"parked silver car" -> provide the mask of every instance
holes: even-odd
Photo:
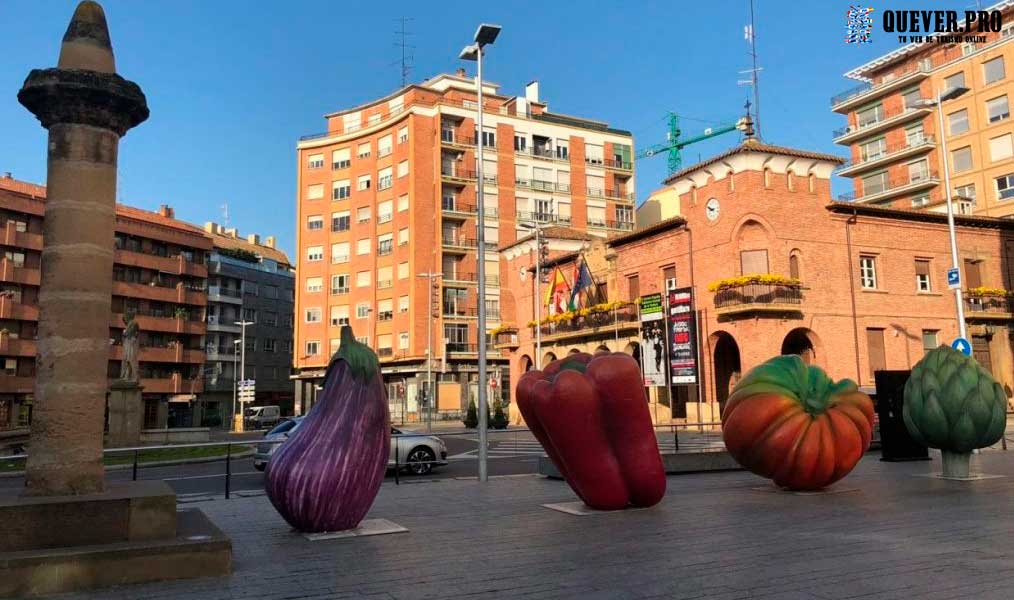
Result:
[[[429,474],[435,466],[447,465],[447,449],[445,444],[439,437],[392,428],[391,448],[387,468],[400,468],[417,475]],[[254,456],[254,467],[259,470],[264,470],[270,457],[301,424],[303,416],[289,419],[285,419],[274,428],[266,433],[263,441],[257,444]]]

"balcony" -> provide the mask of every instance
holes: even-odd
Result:
[[[966,320],[1001,321],[1014,320],[1014,297],[995,295],[987,296],[974,296],[966,295],[963,297]]]
[[[618,170],[631,171],[633,170],[633,166],[631,162],[620,161],[609,159],[604,159],[604,164],[606,168]]]
[[[184,255],[180,254],[170,257],[118,248],[114,252],[114,262],[117,264],[145,268],[171,274],[192,276],[201,278],[205,278],[209,275],[207,265],[194,263],[188,260]]]
[[[203,379],[199,378],[194,379],[184,378],[180,373],[174,373],[170,377],[152,378],[141,378],[140,383],[146,393],[177,394],[197,394],[204,391]]]
[[[450,130],[441,130],[441,145],[453,147],[467,147],[471,148],[476,146],[476,139],[473,137],[461,136]]]
[[[114,280],[112,289],[113,295],[175,303],[203,306],[207,304],[207,296],[204,290],[191,288],[179,282],[176,286],[170,286],[152,281],[148,284]]]
[[[554,216],[552,212],[543,212],[539,211],[535,212],[517,211],[516,216],[518,221],[525,221],[543,223],[547,223],[555,221]]]
[[[476,273],[469,273],[457,271],[451,273],[443,272],[443,280],[447,286],[475,285],[478,281]],[[498,274],[485,273],[485,279],[487,286],[498,286],[500,282]]]
[[[635,198],[635,194],[625,192],[624,190],[616,189],[607,189],[604,190],[604,197],[612,199],[619,200],[626,202],[634,202]]]
[[[238,345],[233,344],[227,345],[222,345],[208,344],[205,349],[205,355],[208,360],[233,360],[237,357],[234,353],[238,352]]]
[[[0,295],[0,320],[38,321],[39,311],[38,307],[17,302],[11,297]]]
[[[182,318],[176,318],[173,314],[157,311],[135,312],[135,320],[140,330],[196,335],[203,335],[209,327],[204,322]],[[125,327],[122,314],[114,313],[110,319],[109,327],[121,329]],[[209,322],[213,317],[209,317]]]
[[[241,333],[241,327],[235,323],[239,320],[238,314],[231,317],[224,317],[221,315],[208,315],[207,320],[207,331],[214,332]]]
[[[870,186],[870,190],[864,190],[859,196],[854,192],[845,193],[838,196],[838,201],[866,203],[879,203],[889,199],[935,187],[941,182],[934,171],[905,178],[898,178],[888,181],[885,185]]]
[[[718,316],[727,316],[762,313],[791,313],[800,311],[803,298],[802,287],[796,284],[772,284],[751,283],[743,285],[732,286],[717,290],[714,296],[715,311]]]
[[[542,323],[541,328],[541,338],[543,343],[554,341],[566,341],[581,338],[601,336],[613,336],[621,331],[638,330],[640,326],[637,308],[633,303],[610,310],[604,310],[583,316],[578,316],[552,323]]]
[[[477,179],[477,174],[475,171],[463,169],[451,168],[445,166],[441,168],[441,178],[443,182],[460,185],[464,185],[468,183],[475,182]]]
[[[12,259],[2,258],[0,261],[0,281],[11,283],[40,286],[41,273],[40,269],[26,267],[22,265],[17,265]]]
[[[516,350],[519,346],[519,342],[518,331],[516,327],[504,327],[501,329],[495,331],[494,340],[494,346],[499,350]]]
[[[633,231],[634,227],[634,223],[629,221],[601,220],[593,219],[588,219],[587,224],[589,228],[597,228],[621,231]]]
[[[462,342],[448,342],[445,346],[446,353],[449,355],[455,354],[474,355],[478,355],[478,344]],[[488,357],[499,357],[500,355],[499,351],[492,345],[487,345],[486,349]]]
[[[8,246],[31,250],[41,251],[43,247],[43,238],[41,234],[36,234],[25,232],[18,232],[16,223],[10,219],[0,231],[0,245]]]
[[[902,159],[917,155],[930,150],[935,146],[935,137],[928,135],[920,135],[902,144],[887,148],[878,154],[861,158],[855,161],[851,161],[840,166],[835,170],[836,174],[845,177],[851,177],[864,172],[893,163]]]
[[[847,126],[833,132],[833,142],[839,144],[846,145],[924,116],[931,113],[932,109],[928,107],[907,107],[903,110],[896,111],[890,115],[882,116],[876,120],[861,124]]]
[[[156,363],[203,363],[206,357],[202,349],[189,349],[179,344],[172,344],[167,346],[141,346],[139,350],[139,362]],[[123,347],[120,343],[110,347],[109,356],[110,360],[123,360]]]
[[[0,331],[0,355],[8,357],[34,357],[36,354],[36,340],[32,339],[25,339],[14,337],[10,334],[4,331]]]
[[[477,318],[477,312],[475,307],[458,307],[450,305],[443,305],[442,316],[445,320],[464,320]]]
[[[834,112],[845,113],[867,102],[891,92],[908,86],[925,79],[931,70],[921,65],[914,65],[912,71],[890,80],[875,84],[867,83],[862,84],[840,93],[831,98],[831,107]]]

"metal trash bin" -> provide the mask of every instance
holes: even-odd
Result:
[[[881,460],[891,462],[921,460],[930,460],[928,448],[920,444],[913,439],[905,426],[902,414],[904,398],[904,387],[912,371],[906,370],[875,371],[876,399],[876,411],[879,417],[881,440]]]

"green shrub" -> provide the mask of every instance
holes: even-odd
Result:
[[[477,407],[475,402],[473,399],[469,404],[465,418],[462,420],[466,428],[476,428],[478,425],[478,420]]]

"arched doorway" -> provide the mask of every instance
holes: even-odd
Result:
[[[568,351],[568,356],[571,355],[579,354],[583,351],[577,348],[573,348]]]
[[[611,351],[605,344],[601,344],[595,349],[595,353],[602,352],[606,353],[610,353]]]
[[[551,362],[556,360],[557,358],[555,354],[551,352],[547,352],[543,357],[542,364],[543,368]]]
[[[520,362],[520,368],[522,373],[524,373],[532,370],[534,365],[532,359],[527,355],[522,355]]]
[[[782,355],[798,355],[803,359],[804,363],[808,365],[817,363],[817,348],[819,344],[819,340],[815,334],[810,330],[806,328],[796,328],[789,332],[782,341],[781,352]]]
[[[715,394],[720,410],[724,410],[724,405],[730,394],[732,389],[738,381],[741,375],[741,368],[740,353],[738,345],[732,336],[726,332],[715,332],[712,337],[713,357],[713,366],[715,382]]]

